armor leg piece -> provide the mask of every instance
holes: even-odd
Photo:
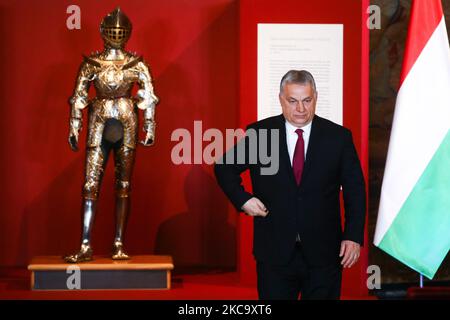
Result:
[[[122,260],[131,258],[125,251],[123,247],[123,236],[127,223],[128,218],[130,201],[129,197],[116,197],[116,234],[113,246],[112,260]]]
[[[69,263],[79,263],[83,262],[90,261],[92,260],[93,252],[91,246],[89,245],[82,244],[79,252],[75,253],[76,254],[69,255],[64,257],[64,260]]]
[[[123,240],[128,218],[130,207],[130,181],[134,162],[135,150],[122,144],[121,146],[114,150],[115,171],[116,179],[116,233],[113,248],[112,259],[117,260],[129,259],[129,255],[125,251],[123,247]]]
[[[85,199],[89,199],[96,200],[98,197],[100,186],[107,161],[110,147],[108,143],[102,143],[102,145],[97,147],[88,148],[86,153],[85,176],[85,182],[83,188],[83,195]]]
[[[80,251],[74,254],[64,257],[64,261],[71,263],[77,263],[92,260],[93,251],[90,242],[91,232],[93,224],[95,218],[96,206],[97,200],[87,199],[83,199],[83,212],[84,210],[83,218],[82,242],[81,246]]]
[[[104,168],[106,164],[108,155],[108,149],[103,145],[100,147],[88,148],[86,154],[85,182],[83,188],[82,221],[82,232],[81,247],[78,252],[64,257],[64,261],[71,263],[78,263],[92,260],[93,252],[90,242],[91,240],[91,234],[97,208],[97,202],[98,194],[103,174]]]

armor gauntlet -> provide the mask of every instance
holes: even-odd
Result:
[[[79,131],[81,131],[82,127],[82,114],[81,110],[74,108],[72,108],[70,120],[70,135],[74,135],[78,136]]]
[[[154,120],[154,105],[151,106],[144,111],[144,125],[143,129],[146,133],[146,137],[144,141],[143,142],[144,145],[152,145],[154,142],[155,134],[156,124]]]

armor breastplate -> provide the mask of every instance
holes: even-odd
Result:
[[[139,79],[138,71],[134,68],[141,60],[141,58],[132,56],[121,60],[103,60],[102,58],[98,59],[84,57],[86,62],[93,65],[97,69],[94,75],[93,83],[96,91],[97,98],[102,99],[110,99],[126,97],[131,97],[131,90],[134,84]]]
[[[108,48],[101,52],[85,57],[79,72],[74,94],[70,101],[75,113],[89,106],[89,116],[87,146],[93,148],[101,145],[106,121],[113,119],[120,121],[123,127],[123,144],[130,148],[136,148],[138,119],[137,109],[148,110],[151,116],[158,99],[154,94],[148,67],[141,58],[120,49]],[[95,87],[96,97],[90,101],[88,95],[89,83]],[[134,84],[138,84],[139,88],[134,98],[131,93]]]
[[[104,60],[102,56],[89,58],[85,57],[86,62],[93,66],[94,69],[92,82],[96,91],[96,98],[91,102],[90,123],[90,128],[88,138],[88,147],[94,147],[100,145],[104,135],[105,124],[108,120],[113,119],[120,121],[123,127],[123,134],[124,144],[131,148],[135,148],[137,131],[137,114],[135,104],[131,96],[131,91],[134,84],[138,79],[140,70],[136,67],[142,59],[129,55],[120,60]]]

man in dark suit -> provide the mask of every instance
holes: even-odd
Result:
[[[349,130],[315,115],[317,92],[313,76],[307,71],[290,70],[281,80],[279,98],[283,114],[256,122],[247,127],[247,133],[252,130],[257,141],[253,141],[248,133],[231,151],[234,156],[225,156],[214,165],[217,181],[236,209],[254,217],[254,232],[253,253],[257,262],[257,285],[260,299],[298,299],[300,292],[302,299],[340,299],[342,268],[349,268],[357,262],[363,242],[366,204],[365,185],[360,163]],[[279,155],[278,171],[274,174],[266,174],[262,169],[267,168],[267,162],[251,161],[254,156],[250,152],[258,152],[264,143],[271,155]],[[252,195],[244,189],[240,175],[249,169],[254,193]],[[343,192],[345,215],[345,224],[342,232],[340,209],[340,191],[342,187]],[[245,151],[244,161],[236,161],[241,150]],[[279,136],[279,139],[271,139],[270,136]],[[266,133],[275,131],[276,135]]]

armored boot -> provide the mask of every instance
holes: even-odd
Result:
[[[83,199],[83,212],[84,210],[83,220],[82,242],[81,246],[80,251],[74,254],[63,257],[65,261],[71,263],[78,263],[92,260],[93,252],[90,242],[91,232],[95,216],[97,204],[97,200],[87,199]]]
[[[116,199],[116,234],[113,246],[112,259],[115,260],[125,260],[130,259],[129,255],[125,251],[123,247],[123,237],[124,233],[127,223],[128,216],[130,203],[130,197],[122,197],[118,196]]]

